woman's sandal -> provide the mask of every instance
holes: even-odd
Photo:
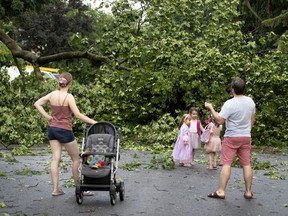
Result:
[[[225,196],[219,196],[216,191],[214,192],[213,192],[209,194],[208,193],[208,197],[212,198],[225,199]]]
[[[244,198],[247,199],[252,199],[253,197],[253,193],[251,191],[251,196],[246,195],[246,193],[244,193]]]
[[[94,193],[90,191],[84,191],[83,194],[83,196],[94,196]]]
[[[52,196],[58,196],[63,195],[66,193],[61,189],[59,189],[58,192],[52,192]]]

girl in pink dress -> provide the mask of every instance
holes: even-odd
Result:
[[[190,142],[192,151],[192,163],[190,164],[194,165],[194,161],[196,150],[198,150],[201,146],[201,139],[200,141],[201,134],[204,130],[203,126],[202,126],[201,122],[198,118],[198,109],[194,107],[191,107],[189,111],[190,117],[191,119],[189,129]]]
[[[221,151],[221,143],[220,134],[222,129],[222,125],[219,125],[212,116],[211,118],[211,122],[209,123],[208,128],[210,129],[210,133],[211,133],[209,142],[207,144],[206,143],[204,147],[209,156],[209,166],[206,168],[210,170],[215,169],[217,169],[217,152]]]
[[[190,115],[185,113],[181,120],[179,127],[180,125],[180,127],[177,139],[173,150],[172,155],[174,162],[180,165],[188,166],[189,167],[191,166],[192,158],[192,151],[190,141],[188,136],[189,132],[189,129]]]

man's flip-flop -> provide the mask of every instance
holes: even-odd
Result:
[[[244,198],[247,199],[252,199],[253,197],[253,193],[251,191],[251,196],[246,195],[246,193],[244,193]]]
[[[63,195],[66,193],[60,189],[58,192],[52,192],[52,196],[58,196]]]
[[[213,192],[209,194],[208,193],[208,197],[212,198],[225,199],[225,196],[219,196],[216,191],[214,192]]]

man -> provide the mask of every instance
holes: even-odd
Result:
[[[231,167],[235,154],[237,154],[240,163],[243,168],[243,176],[245,183],[245,191],[244,196],[246,199],[250,199],[254,196],[251,190],[253,173],[250,163],[251,145],[251,128],[253,127],[255,119],[255,103],[251,98],[244,95],[245,87],[245,82],[240,78],[234,78],[231,84],[231,90],[233,98],[226,101],[218,114],[214,109],[211,103],[205,102],[205,107],[210,110],[211,113],[215,119],[219,124],[223,124],[225,121],[226,129],[222,145],[221,162],[223,166],[221,171],[218,189],[215,192],[208,194],[208,197],[215,198],[225,199],[225,190],[231,174]]]

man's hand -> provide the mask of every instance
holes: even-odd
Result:
[[[215,119],[218,124],[223,124],[225,121],[225,119],[224,119],[220,116],[219,115],[214,109],[211,103],[209,102],[205,102],[204,106],[209,110]]]
[[[209,102],[205,102],[204,106],[211,111],[213,108],[212,104]]]

